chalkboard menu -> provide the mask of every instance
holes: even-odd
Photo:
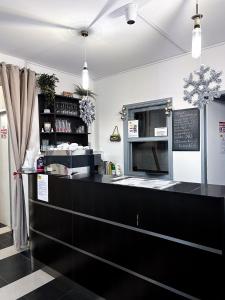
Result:
[[[198,108],[190,108],[192,109],[187,109],[177,110],[173,111],[172,125],[173,137],[173,145],[172,147],[173,151],[199,151],[200,149],[200,113]]]

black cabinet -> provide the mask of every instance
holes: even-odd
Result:
[[[76,232],[72,232],[72,225],[73,219],[71,214],[67,212],[62,211],[43,205],[39,205],[38,203],[32,202],[30,205],[30,224],[31,228],[38,231],[62,241],[71,244],[77,237]]]
[[[223,223],[223,214],[224,198],[210,197],[181,193],[152,190],[141,188],[89,182],[81,181],[74,181],[71,185],[72,192],[70,194],[73,205],[73,210],[85,214],[131,226],[156,233],[162,234],[166,236],[176,238],[209,247],[222,250]]]
[[[186,293],[204,299],[213,299],[213,291],[217,291],[218,298],[214,294],[214,299],[219,299],[221,283],[220,273],[217,271],[222,269],[222,256],[195,248],[142,233],[136,231],[105,223],[83,217],[76,217],[78,229],[78,241],[77,246],[81,249],[135,272]]]
[[[74,253],[73,253],[72,249],[53,240],[45,237],[39,234],[32,230],[30,230],[31,250],[32,256],[39,261],[43,263],[49,267],[55,270],[72,279],[73,277],[73,257]]]
[[[162,191],[96,182],[90,179],[71,180],[57,176],[49,176],[49,203],[36,200],[36,176],[32,175],[33,183],[30,184],[30,226],[32,250],[32,255],[39,260],[109,300],[127,299],[132,300],[146,299],[159,300],[191,299],[220,300],[225,298],[222,290],[224,277],[224,198],[219,196],[198,195],[171,191]]]
[[[169,291],[126,272],[113,267],[101,261],[70,248],[43,236],[31,230],[31,250],[33,257],[34,257],[43,263],[54,269],[92,291],[108,300],[116,300],[120,299],[127,300],[147,300],[151,299],[156,300],[181,300],[184,298]]]
[[[73,210],[81,213],[116,222],[132,226],[137,226],[137,216],[139,204],[140,195],[138,189],[135,189],[131,194],[129,187],[122,187],[117,185],[107,184],[95,183],[80,181],[76,181],[75,185],[76,189],[72,187],[74,192],[72,194]]]
[[[49,197],[49,204],[67,209],[72,209],[73,205],[72,196],[71,181],[65,178],[63,178],[59,176],[49,175],[48,177]]]
[[[139,225],[142,229],[154,232],[184,240],[210,247],[222,250],[223,220],[223,211],[224,199],[222,198],[200,196],[181,193],[177,193],[162,191],[156,191],[152,190],[150,194],[148,190],[143,189],[139,200]]]

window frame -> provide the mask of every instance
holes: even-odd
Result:
[[[172,103],[172,98],[165,98],[163,99],[155,100],[137,103],[126,105],[125,106],[127,110],[127,117],[124,123],[124,174],[130,176],[141,176],[154,178],[167,179],[173,179],[173,163],[172,140],[172,112],[167,117],[167,125],[168,135],[165,137],[148,137],[128,138],[128,121],[134,119],[134,114],[135,112],[152,110],[163,109],[167,106],[168,102]],[[138,172],[132,170],[132,143],[139,142],[151,142],[154,141],[168,141],[168,174],[164,174],[158,175],[152,173],[152,174],[145,172]]]

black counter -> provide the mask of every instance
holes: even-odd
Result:
[[[163,189],[163,191],[176,192],[199,195],[206,196],[211,196],[217,198],[221,198],[221,197],[225,198],[225,186],[221,185],[203,184],[198,183],[182,182],[177,182],[177,184],[171,187]],[[117,181],[117,178],[109,175],[98,175],[98,174],[91,176],[87,177],[79,174],[71,176],[61,176],[61,178],[65,178],[69,180],[78,180],[86,182],[98,183],[111,184],[119,184],[119,181]],[[126,176],[127,178],[130,176]]]
[[[140,299],[162,300],[171,299],[225,299],[223,292],[224,279],[224,206],[225,186],[205,185],[195,183],[180,183],[169,188],[162,190],[120,185],[115,183],[111,177],[95,175],[91,177],[73,176],[73,178],[62,176],[49,176],[49,202],[43,202],[37,199],[37,189],[36,174],[29,175],[30,221],[31,251],[34,257],[103,297],[110,300],[119,299],[127,300]]]

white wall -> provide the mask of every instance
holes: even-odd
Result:
[[[219,132],[219,122],[225,122],[225,100],[224,103],[215,101],[208,106],[207,115],[208,120],[207,129],[208,137],[207,135],[208,143],[208,158],[207,162],[208,168],[208,182],[212,184],[218,184],[225,185],[225,152],[222,151],[221,146],[221,138]]]
[[[189,76],[187,75],[199,66],[199,62],[192,59],[190,54],[182,56],[165,61],[132,70],[103,79],[95,81],[95,90],[98,95],[97,102],[96,142],[99,149],[105,151],[105,159],[115,161],[123,166],[123,141],[120,143],[110,143],[109,138],[115,125],[118,125],[121,134],[123,137],[123,124],[120,118],[119,112],[124,104],[160,99],[167,97],[173,97],[173,109],[179,109],[189,107],[183,100],[183,78]],[[174,179],[185,181],[200,182],[201,178],[201,152],[173,152],[173,163]],[[203,51],[202,59],[202,63],[209,65],[218,70],[225,70],[225,60],[224,56],[225,50],[225,45],[221,45],[216,47],[207,49]],[[223,86],[225,83],[225,71],[223,74]]]

